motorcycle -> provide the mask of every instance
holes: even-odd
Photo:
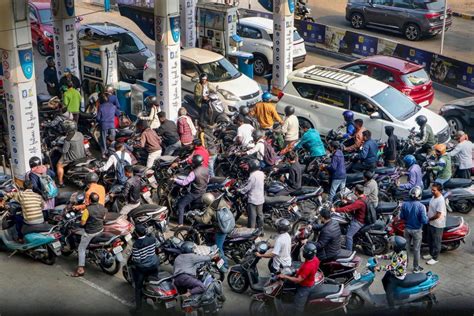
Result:
[[[407,274],[402,282],[401,286],[396,287],[394,292],[395,296],[395,304],[401,308],[415,304],[420,304],[425,307],[429,308],[436,302],[436,298],[433,292],[434,288],[439,284],[439,276],[430,272],[414,274],[416,273]],[[385,294],[372,294],[370,288],[375,278],[375,268],[377,264],[375,258],[368,258],[367,271],[362,274],[354,271],[354,278],[346,286],[346,290],[350,291],[351,295],[347,309],[354,311],[369,307],[380,307],[387,308],[387,303]]]
[[[311,22],[315,22],[314,18],[310,17],[311,13],[311,9],[306,6],[306,1],[304,0],[297,0],[295,11],[295,19],[299,19],[303,21]]]

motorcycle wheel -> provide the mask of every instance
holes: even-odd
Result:
[[[353,293],[350,298],[348,303],[347,308],[350,311],[355,311],[360,310],[364,307],[365,301],[357,294]]]
[[[308,225],[309,223],[308,221],[304,219],[300,219],[293,224],[292,229],[292,235],[294,235],[304,226]],[[309,235],[308,239],[311,239],[311,235],[314,233],[311,233],[310,237]]]
[[[455,250],[459,248],[461,244],[461,241],[457,240],[459,241],[454,241],[446,244],[446,251],[451,251]]]
[[[250,304],[249,309],[249,314],[252,316],[271,316],[276,314],[271,306],[264,301],[261,301],[253,299]]]
[[[244,276],[240,273],[233,271],[232,271],[228,273],[227,280],[228,284],[232,291],[233,291],[240,294],[244,293],[248,288],[249,284],[249,280]]]
[[[192,228],[188,227],[181,227],[176,230],[174,234],[174,237],[178,238],[184,241],[191,241],[195,243],[197,245],[201,245],[201,240],[198,233],[195,232]]]
[[[118,273],[120,269],[120,263],[116,257],[113,265],[112,263],[112,266],[107,268],[108,267],[103,266],[102,263],[99,263],[99,266],[103,272],[109,275],[114,275]]]
[[[463,214],[468,214],[472,209],[473,205],[470,201],[466,200],[459,200],[461,201],[453,202],[449,202],[453,204],[452,205],[453,210]]]
[[[133,286],[133,281],[130,269],[127,265],[124,265],[122,268],[122,274],[124,278],[129,284]]]
[[[373,251],[372,249],[372,245],[367,242],[363,242],[362,247],[363,253],[369,256],[379,255],[385,253],[387,248],[387,243],[384,237],[382,236],[371,236],[373,244]]]
[[[52,265],[54,264],[56,260],[56,256],[51,249],[48,248],[50,247],[44,246],[46,248],[48,255],[45,257],[40,259],[41,262],[47,265]]]

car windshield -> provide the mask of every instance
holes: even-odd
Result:
[[[217,61],[205,64],[197,65],[201,73],[206,73],[210,82],[220,82],[227,81],[233,79],[238,78],[241,74],[227,59],[223,58]]]
[[[118,53],[121,54],[127,54],[136,53],[145,49],[146,49],[146,47],[144,43],[134,34],[130,32],[126,32],[119,34],[115,34],[111,37],[116,40],[119,41]]]
[[[395,118],[400,121],[404,121],[409,118],[416,114],[421,108],[410,99],[406,96],[397,90],[391,87],[387,87],[387,88],[376,95],[373,98],[379,105]]]
[[[423,1],[424,4],[428,10],[436,10],[434,11],[444,10],[444,1]]]
[[[424,84],[428,82],[430,79],[428,75],[424,69],[420,69],[420,70],[404,75],[401,76],[401,77],[405,84],[412,87],[415,86],[419,86]]]
[[[51,10],[49,9],[40,9],[42,10],[38,10],[39,14],[40,22],[43,24],[52,24],[52,19]]]

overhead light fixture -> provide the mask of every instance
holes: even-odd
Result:
[[[13,6],[13,10],[15,22],[21,22],[27,20],[27,1],[25,0],[11,0]]]

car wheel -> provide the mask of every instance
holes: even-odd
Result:
[[[254,60],[254,74],[258,76],[264,76],[269,68],[269,64],[267,60],[264,56],[260,55],[255,55]]]
[[[456,117],[447,117],[446,120],[450,129],[451,138],[455,138],[454,137],[458,131],[460,131],[464,130],[463,122],[458,118]]]
[[[407,39],[411,41],[415,41],[419,40],[421,36],[421,32],[419,27],[416,24],[410,23],[406,25],[404,30],[404,34]]]
[[[354,13],[351,15],[351,19],[350,19],[352,27],[356,29],[361,29],[365,27],[365,21],[363,16],[359,13]]]
[[[45,45],[43,41],[41,40],[39,40],[37,44],[37,49],[41,56],[47,56],[49,55]]]

